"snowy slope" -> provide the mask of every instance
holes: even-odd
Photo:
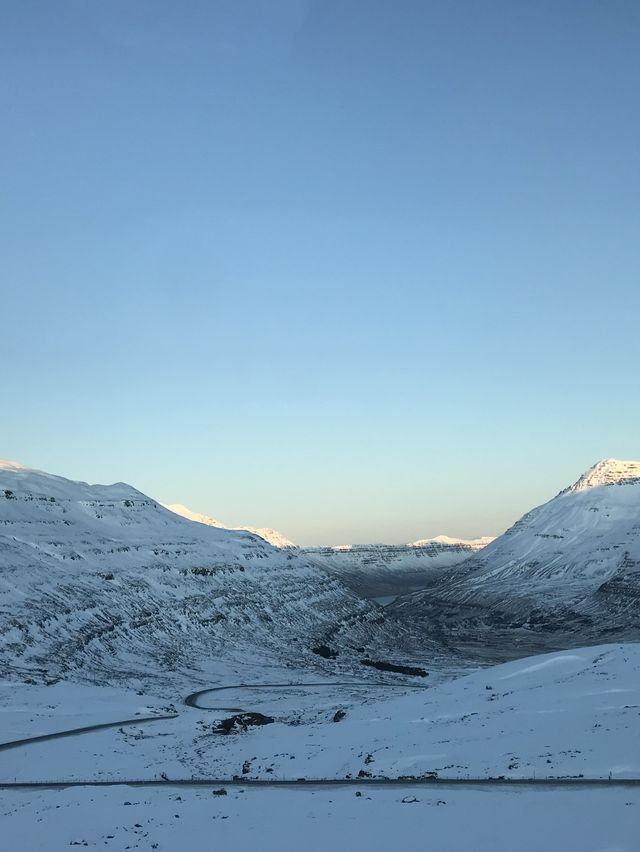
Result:
[[[274,713],[276,723],[229,736],[211,735],[210,722],[220,714],[181,708],[179,718],[4,751],[0,780],[146,779],[238,776],[235,784],[118,786],[2,790],[3,839],[7,849],[51,852],[71,847],[172,852],[186,847],[253,852],[257,849],[372,852],[437,850],[443,852],[634,852],[638,849],[640,788],[610,783],[640,775],[640,748],[636,730],[640,700],[640,645],[610,645],[538,657],[483,670],[438,687],[392,698],[373,692],[359,699],[346,690],[327,693],[238,695],[248,708]],[[64,707],[60,707],[58,724],[43,725],[40,715],[58,707],[66,688],[74,707],[91,703],[90,691],[64,685],[47,690],[20,686],[11,703],[19,705],[21,732],[37,716],[36,731],[64,727]],[[435,772],[442,778],[535,778],[535,786],[416,784],[410,777]],[[148,713],[146,699],[95,688],[98,709],[84,720],[99,719],[108,700],[124,714],[136,707]],[[295,778],[353,778],[349,787],[295,786]],[[389,787],[362,784],[361,772],[376,778],[406,776],[405,782]],[[294,778],[290,787],[252,787],[244,780]],[[547,786],[547,778],[576,779],[566,786]],[[583,786],[580,779],[604,779],[600,787]],[[341,722],[331,721],[336,708],[347,709]]]
[[[610,459],[598,463],[553,499],[523,516],[514,526],[457,569],[444,573],[427,593],[417,594],[396,603],[396,611],[407,616],[423,615],[424,623],[437,619],[443,611],[447,620],[466,619],[470,627],[481,622],[537,629],[576,631],[582,641],[607,634],[625,636],[624,630],[638,631],[640,624],[640,462],[623,462]]]
[[[307,547],[301,549],[309,560],[329,571],[362,597],[369,598],[398,595],[424,588],[444,568],[458,565],[487,545],[493,539],[487,538],[471,540],[454,539],[447,536],[440,536],[433,539],[424,539],[404,545],[367,544],[326,547]]]
[[[368,776],[380,778],[418,777],[435,772],[439,778],[628,778],[640,777],[640,742],[636,733],[640,701],[640,644],[629,643],[598,646],[531,657],[477,671],[430,687],[385,689],[374,684],[295,687],[239,687],[223,693],[204,695],[198,708],[185,707],[179,699],[174,702],[176,718],[143,723],[131,729],[114,728],[71,739],[54,740],[3,752],[0,780],[42,781],[51,779],[88,780],[99,777],[104,780],[155,779],[163,772],[173,779],[197,777],[219,778],[340,779]],[[157,700],[112,689],[61,684],[51,688],[16,685],[0,689],[0,710],[12,739],[109,719],[126,719],[135,710],[145,715],[167,711]],[[214,721],[225,716],[228,705],[272,715],[275,723],[224,737],[211,732]],[[340,721],[333,721],[338,708],[345,714]]]
[[[8,462],[0,462],[0,672],[8,676],[44,680],[77,674],[106,682],[163,676],[200,667],[205,660],[238,654],[320,661],[308,648],[329,633],[334,641],[362,645],[379,634],[384,644],[401,644],[403,632],[396,624],[381,624],[379,611],[360,600],[296,552],[277,550],[247,531],[232,531],[187,521],[123,482],[108,486],[75,482]]]
[[[222,529],[228,528],[223,523],[209,516],[193,511],[184,505],[179,503],[173,504],[162,504],[164,508],[188,520],[210,526]]]
[[[280,549],[295,547],[295,544],[281,533],[269,527],[256,528],[256,527],[247,526],[243,528],[253,533],[266,541],[273,546]]]
[[[218,528],[242,530],[247,531],[259,536],[273,546],[279,548],[285,548],[294,547],[295,545],[283,535],[277,531],[267,527],[263,528],[257,528],[249,526],[244,526],[235,528],[229,527],[215,519],[200,513],[194,512],[182,504],[166,504],[165,508],[189,520]]]

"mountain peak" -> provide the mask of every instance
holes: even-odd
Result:
[[[222,523],[215,519],[200,513],[194,512],[184,505],[179,503],[173,504],[162,504],[164,508],[191,521],[219,528],[225,528]]]
[[[0,459],[0,470],[26,471],[31,469],[17,462],[9,460]]]
[[[566,489],[562,493],[571,493],[580,492],[591,488],[603,486],[636,484],[640,484],[640,461],[622,461],[610,458],[599,461],[584,473],[575,484]]]
[[[286,548],[296,546],[284,536],[271,528],[257,528],[249,526],[235,527],[227,527],[219,521],[203,514],[195,512],[191,510],[182,504],[176,503],[174,504],[163,504],[164,508],[189,520],[210,526],[226,529],[233,529],[241,531],[246,531],[259,536],[273,546],[277,548]]]
[[[266,541],[273,546],[280,549],[292,548],[296,546],[293,542],[277,531],[271,528],[256,528],[247,526],[242,528],[258,536]]]

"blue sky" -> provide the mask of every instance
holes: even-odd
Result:
[[[178,501],[228,522],[275,526],[300,544],[407,540],[443,533],[466,536],[499,533],[528,508],[549,498],[600,457],[640,458],[640,238],[640,5],[620,0],[385,2],[378,0],[235,2],[7,1],[0,7],[0,192],[1,386],[0,456],[90,482],[126,480],[166,503]]]

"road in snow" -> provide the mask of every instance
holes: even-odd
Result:
[[[240,684],[210,687],[191,693],[185,697],[184,704],[189,707],[214,712],[236,713],[245,712],[240,707],[202,707],[199,702],[200,698],[205,695],[230,690],[245,690],[266,689],[276,692],[286,692],[292,690],[343,687],[357,687],[371,689],[377,687],[397,689],[425,688],[416,686],[367,682],[358,683],[348,682],[317,682],[313,683],[286,683]],[[123,720],[92,724],[4,742],[0,742],[0,750],[5,750],[109,729],[160,721],[160,720],[177,718],[177,713],[162,715],[140,716]]]
[[[0,743],[0,751],[21,747],[58,739],[72,737],[84,734],[92,733],[103,730],[160,721],[161,720],[177,718],[177,714],[170,715],[150,716],[96,724],[59,731],[49,733]]]
[[[427,689],[423,686],[408,684],[396,684],[372,681],[364,682],[302,682],[243,684],[212,687],[206,688],[190,694],[185,699],[184,703],[188,706],[206,710],[226,710],[230,708],[202,707],[199,702],[204,695],[230,690],[261,690],[265,689],[275,692],[285,693],[294,690],[303,690],[329,689],[337,687],[344,687],[373,690],[374,692],[377,688],[398,690]],[[235,712],[245,712],[236,709]]]

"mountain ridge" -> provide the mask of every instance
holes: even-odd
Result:
[[[189,520],[210,526],[224,529],[237,530],[244,530],[259,536],[273,546],[280,549],[291,548],[297,547],[296,545],[279,532],[269,527],[258,528],[251,526],[230,527],[211,517],[194,511],[182,504],[177,503],[175,504],[161,504],[169,510]]]

